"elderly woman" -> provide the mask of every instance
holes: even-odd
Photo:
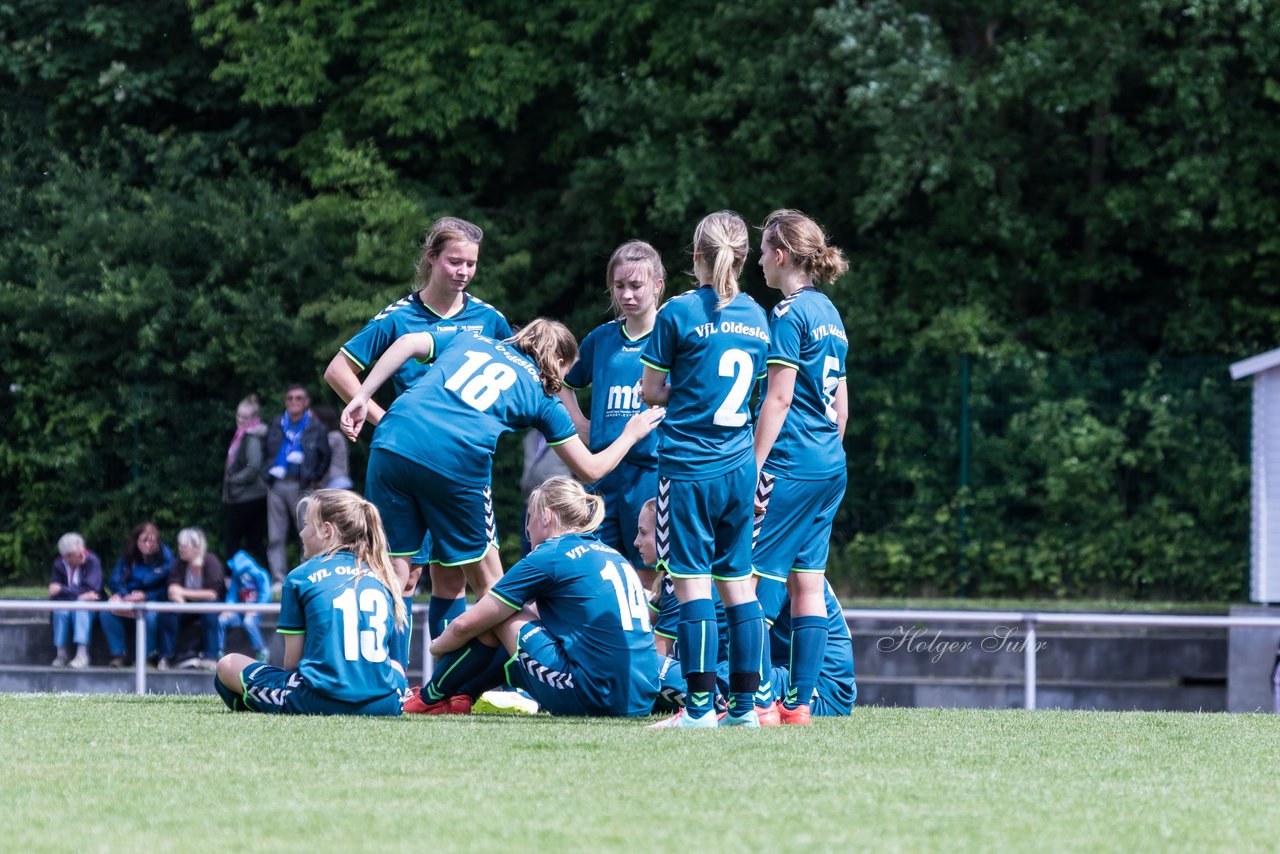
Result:
[[[152,522],[146,521],[135,526],[131,532],[123,553],[115,565],[107,584],[112,602],[164,601],[172,554],[168,546],[161,542],[158,530]],[[124,666],[126,629],[124,620],[133,618],[128,611],[117,613],[101,613],[101,624],[107,639],[111,657],[109,665],[115,667]],[[135,651],[137,655],[146,655],[155,649],[157,614],[149,611],[145,616],[148,649]]]
[[[192,527],[181,530],[178,536],[178,559],[174,561],[169,573],[167,595],[171,603],[222,603],[226,593],[225,569],[220,559],[208,552],[206,537],[201,529]],[[157,664],[158,669],[167,669],[173,660],[180,633],[188,624],[200,624],[201,648],[192,654],[183,656],[182,666],[212,669],[216,666],[219,648],[219,612],[211,611],[198,614],[164,613],[160,619],[160,658]]]

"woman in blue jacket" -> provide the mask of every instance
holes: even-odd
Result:
[[[151,521],[144,521],[133,528],[122,555],[116,563],[106,586],[110,594],[109,602],[165,601],[170,566],[174,560],[170,548],[161,541],[157,527]],[[107,638],[110,655],[109,665],[116,668],[125,664],[125,619],[133,619],[128,612],[104,612],[101,616],[101,624]],[[147,650],[134,652],[149,655],[155,652],[158,613],[148,611],[145,615],[146,626]]]

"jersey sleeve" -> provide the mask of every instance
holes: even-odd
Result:
[[[369,321],[366,325],[341,347],[341,351],[357,364],[360,370],[365,370],[380,358],[395,340],[396,335],[389,314],[385,311]]]
[[[642,364],[663,372],[669,372],[674,362],[678,334],[675,302],[669,302],[659,310],[654,327],[641,358]]]
[[[539,407],[539,412],[533,424],[543,435],[549,445],[560,444],[577,435],[576,430],[565,406],[559,398],[544,397]]]
[[[579,349],[579,358],[565,377],[564,384],[574,390],[586,388],[592,383],[595,343],[598,337],[594,329],[583,341]]]
[[[793,310],[779,316],[775,313],[770,329],[770,344],[767,357],[767,365],[780,365],[799,370],[801,365],[801,348],[804,336],[803,324],[798,312]]]
[[[509,569],[489,593],[509,607],[519,610],[527,603],[536,599],[540,593],[550,589],[554,584],[554,573],[550,562],[534,552]]]
[[[491,319],[487,327],[486,335],[497,340],[504,340],[513,336],[513,332],[509,323],[504,316],[496,309],[492,309]]]
[[[305,617],[297,581],[287,577],[281,593],[281,607],[277,624],[277,632],[288,634],[299,634],[305,632]]]

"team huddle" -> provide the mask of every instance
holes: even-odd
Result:
[[[618,247],[605,275],[616,318],[590,332],[580,346],[563,323],[538,317],[514,334],[501,312],[465,292],[476,270],[483,231],[465,220],[442,218],[427,235],[419,265],[420,289],[379,313],[336,354],[324,377],[345,401],[341,429],[355,442],[367,422],[374,430],[364,498],[342,490],[319,490],[304,502],[304,562],[289,575],[282,592],[278,631],[286,637],[283,669],[236,654],[220,660],[214,686],[232,710],[314,714],[470,714],[477,697],[500,685],[520,689],[551,714],[633,716],[672,711],[656,728],[807,724],[812,715],[848,715],[855,699],[852,646],[841,608],[824,576],[832,522],[845,490],[846,335],[837,310],[814,285],[835,281],[848,265],[815,222],[795,210],[779,210],[762,225],[760,265],[767,283],[784,295],[769,315],[737,286],[750,249],[748,225],[732,212],[711,213],[694,230],[694,289],[661,303],[666,278],[658,252],[639,240]],[[504,574],[499,560],[491,484],[492,458],[502,433],[536,429],[575,477],[552,477],[533,490],[526,509],[530,553]],[[409,609],[424,566],[429,574],[428,631],[436,664],[426,685],[408,688]],[[385,412],[371,398],[390,378],[397,396]],[[578,406],[577,390],[592,389],[589,419]]]

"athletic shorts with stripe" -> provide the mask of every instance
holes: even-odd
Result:
[[[497,532],[490,485],[459,484],[445,475],[384,449],[373,448],[367,468],[366,498],[379,509],[387,536],[390,553],[394,556],[410,556],[419,552],[426,534],[432,536],[430,562],[452,565],[471,563],[482,558],[490,545],[497,546]]]
[[[541,622],[531,621],[519,630],[516,653],[505,664],[506,678],[509,685],[526,691],[551,715],[574,716],[599,715],[606,713],[587,704],[577,689],[582,677],[577,667],[566,654],[559,640],[549,633]]]
[[[659,472],[656,537],[658,568],[667,570],[674,579],[709,575],[716,580],[735,580],[750,576],[752,569],[751,553],[756,477],[755,461],[749,458],[741,467],[723,474],[697,481],[668,479]]]
[[[824,573],[827,564],[833,520],[845,493],[847,476],[844,472],[825,480],[798,480],[764,473],[760,479],[758,495],[768,510],[760,519],[752,554],[752,563],[755,573],[785,582],[790,571]]]
[[[245,668],[240,675],[245,689],[242,695],[237,695],[214,677],[215,690],[232,711],[248,711],[272,714],[396,716],[401,714],[401,692],[395,692],[360,703],[339,701],[310,689],[299,672],[285,670],[266,663],[254,663]]]

